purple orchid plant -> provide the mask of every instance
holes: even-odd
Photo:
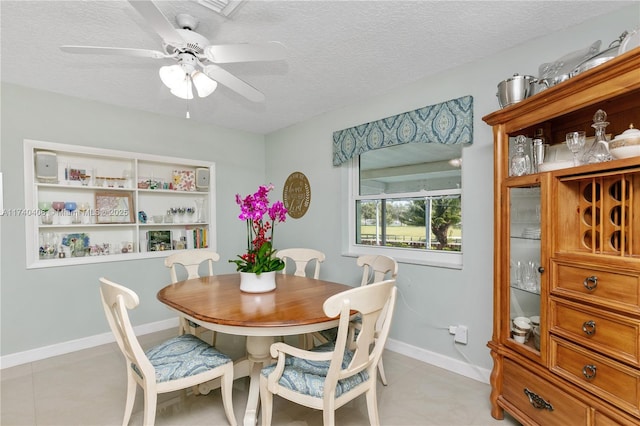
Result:
[[[239,258],[228,261],[236,264],[238,272],[250,272],[258,274],[265,272],[278,271],[284,269],[284,262],[275,256],[276,251],[273,247],[273,239],[275,224],[286,221],[287,210],[281,201],[276,201],[271,206],[268,197],[269,192],[274,189],[274,185],[260,186],[256,193],[248,195],[244,198],[236,193],[236,203],[240,206],[241,214],[237,217],[247,223],[247,252],[237,256]]]

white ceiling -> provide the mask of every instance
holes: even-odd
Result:
[[[487,56],[537,37],[628,5],[634,2],[596,1],[359,1],[260,1],[248,0],[227,19],[193,1],[156,1],[157,6],[172,23],[179,12],[199,17],[200,24],[197,31],[216,44],[280,40],[287,48],[287,61],[230,64],[223,67],[264,93],[267,101],[260,104],[252,103],[221,85],[209,98],[190,100],[191,119],[258,133],[268,133],[363,99],[385,93],[426,76]],[[171,95],[158,76],[158,67],[173,63],[169,60],[93,55],[76,55],[62,52],[58,47],[65,44],[122,47],[161,50],[160,38],[127,1],[21,1],[1,0],[0,4],[1,26],[1,81],[176,117],[185,117],[186,102]],[[505,70],[506,76],[514,70]]]

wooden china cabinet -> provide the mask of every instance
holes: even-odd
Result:
[[[640,425],[640,156],[519,176],[509,176],[509,165],[515,137],[523,134],[530,138],[541,128],[549,144],[561,144],[569,131],[584,130],[593,137],[592,119],[598,109],[608,114],[606,133],[615,136],[627,129],[630,123],[640,127],[640,47],[514,105],[485,116],[483,120],[494,128],[494,195],[494,315],[492,340],[488,343],[494,363],[491,379],[492,417],[501,419],[505,410],[523,424],[556,425]],[[514,333],[514,317],[524,317],[526,322],[539,322],[538,333],[530,333],[525,341]]]

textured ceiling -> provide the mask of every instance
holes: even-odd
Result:
[[[210,97],[189,101],[191,119],[258,133],[268,133],[363,99],[385,93],[397,87],[500,51],[560,28],[573,25],[632,3],[610,1],[568,2],[510,1],[258,1],[248,0],[227,19],[193,1],[157,1],[156,5],[172,23],[177,13],[188,13],[201,20],[197,31],[215,44],[280,40],[287,48],[287,61],[230,64],[222,67],[266,94],[266,102],[252,103],[221,85]],[[92,55],[76,55],[62,52],[58,47],[63,44],[137,48],[161,50],[160,38],[127,1],[19,1],[1,0],[0,4],[1,26],[1,81],[126,107],[179,117],[185,117],[186,102],[171,95],[158,77],[158,67],[173,63],[168,60]]]

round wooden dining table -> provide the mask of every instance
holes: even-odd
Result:
[[[234,362],[234,378],[250,376],[250,382],[248,399],[243,422],[245,426],[255,426],[257,419],[260,371],[263,365],[271,363],[270,348],[275,336],[301,335],[338,326],[338,318],[328,318],[323,312],[323,303],[329,297],[352,288],[347,285],[305,277],[276,273],[276,289],[265,293],[247,293],[240,291],[240,275],[236,273],[195,278],[171,284],[161,289],[157,295],[158,300],[182,316],[210,330],[229,334],[247,336],[246,345],[247,357]],[[206,393],[217,387],[217,383],[200,385],[199,392]]]

